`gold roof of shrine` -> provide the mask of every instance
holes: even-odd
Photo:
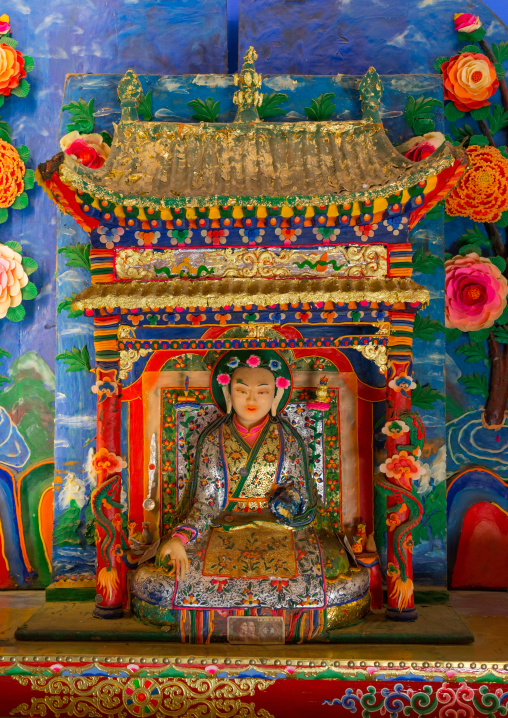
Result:
[[[399,153],[389,140],[382,125],[379,110],[382,88],[379,76],[371,67],[360,84],[363,118],[356,121],[263,122],[259,120],[257,109],[261,96],[257,90],[262,78],[256,73],[256,89],[245,87],[243,64],[242,77],[236,78],[241,88],[234,96],[239,109],[233,123],[175,123],[138,121],[137,107],[142,90],[138,77],[130,69],[121,81],[118,90],[122,106],[122,118],[116,129],[109,157],[100,169],[87,168],[66,155],[59,173],[64,182],[97,198],[125,206],[161,208],[182,207],[207,207],[221,205],[316,205],[341,204],[380,197],[388,197],[437,175],[464,155],[463,150],[446,143],[422,162],[412,162]]]
[[[109,308],[152,310],[164,307],[204,307],[219,308],[233,306],[264,306],[286,304],[323,302],[344,303],[364,301],[393,305],[399,303],[419,303],[425,306],[429,301],[429,292],[411,279],[348,278],[290,279],[281,280],[251,279],[232,279],[193,281],[176,279],[168,282],[137,282],[91,285],[77,295],[72,303],[72,308],[77,310]]]

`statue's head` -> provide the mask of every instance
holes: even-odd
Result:
[[[274,416],[285,406],[290,397],[292,384],[292,378],[289,366],[282,356],[272,350],[238,350],[228,352],[219,359],[212,373],[211,386],[212,396],[219,407],[227,413],[234,412],[242,422],[256,423],[270,413]]]

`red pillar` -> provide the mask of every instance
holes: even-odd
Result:
[[[126,465],[121,456],[121,382],[117,379],[118,369],[116,363],[114,368],[104,369],[97,367],[96,372],[97,416],[96,454],[94,458],[94,467],[97,473],[97,485],[92,494],[92,508],[96,521],[97,577],[95,616],[103,618],[117,618],[122,616],[126,597],[126,570],[122,557],[121,470]]]
[[[412,550],[413,543],[411,529],[419,522],[421,514],[421,506],[417,498],[413,495],[412,476],[392,475],[393,469],[385,472],[382,480],[378,481],[387,492],[387,591],[388,595],[387,618],[398,621],[414,621],[417,617],[414,601]],[[412,417],[409,413],[411,408],[411,354],[392,356],[389,361],[387,396],[387,426],[393,420],[402,420],[412,431],[406,431],[399,436],[394,437],[388,436],[386,442],[387,459],[384,466],[389,469],[399,461],[419,465],[418,457],[413,453],[415,447],[411,443],[411,438],[418,430],[414,428]],[[405,451],[409,454],[405,459],[400,455]]]

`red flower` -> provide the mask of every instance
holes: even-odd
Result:
[[[12,90],[18,86],[21,80],[26,77],[26,72],[24,68],[24,59],[21,53],[5,43],[0,43],[0,95],[8,96]]]

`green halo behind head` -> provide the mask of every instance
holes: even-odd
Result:
[[[224,385],[230,386],[231,377],[235,369],[241,366],[252,366],[252,368],[264,368],[270,370],[274,374],[276,382],[276,391],[281,389],[277,384],[278,379],[284,385],[282,398],[279,403],[279,411],[283,410],[290,398],[293,384],[293,379],[289,365],[280,353],[272,349],[240,349],[227,351],[219,358],[211,373],[210,386],[211,395],[214,403],[226,414],[226,403],[223,390]]]

